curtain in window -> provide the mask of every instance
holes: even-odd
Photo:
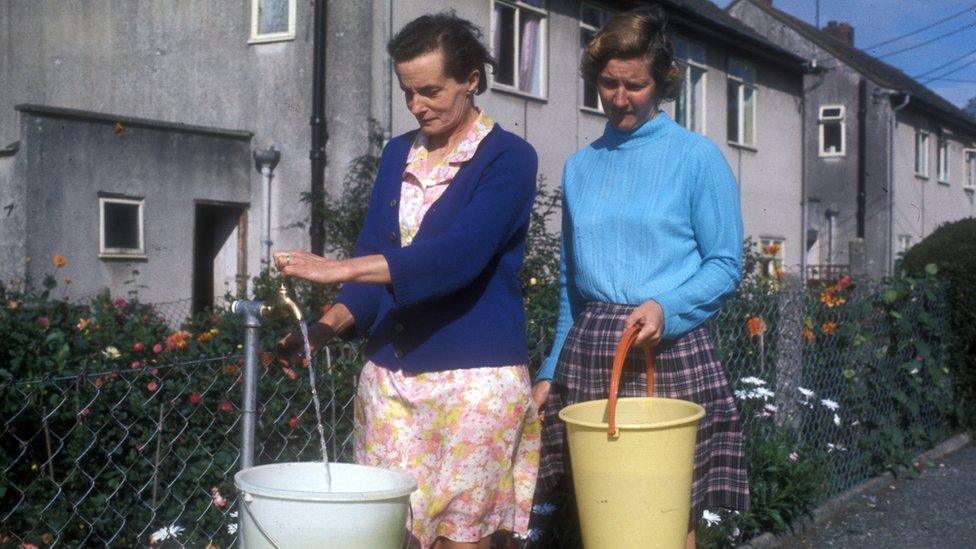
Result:
[[[541,46],[540,42],[541,20],[540,16],[527,10],[522,10],[520,14],[520,25],[519,90],[534,94],[541,94],[541,69],[539,55]]]

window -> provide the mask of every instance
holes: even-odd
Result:
[[[773,276],[778,276],[783,272],[784,244],[785,240],[782,238],[769,237],[771,238],[761,238],[760,243],[759,274]]]
[[[727,104],[727,125],[728,139],[730,143],[749,146],[755,146],[755,122],[756,102],[755,67],[730,57],[728,65]]]
[[[581,55],[600,28],[612,17],[614,13],[582,2],[580,18],[580,51]],[[586,82],[581,76],[580,81],[580,89],[581,107],[602,111],[602,107],[595,82]]]
[[[100,238],[99,251],[100,257],[145,257],[143,222],[143,213],[144,199],[132,199],[99,197]]]
[[[845,156],[846,139],[845,132],[846,127],[845,120],[845,106],[825,106],[820,108],[819,119],[819,130],[820,156],[824,157],[839,156]]]
[[[928,162],[929,134],[922,130],[917,130],[915,136],[915,175],[922,177],[928,177],[929,173]]]
[[[540,97],[544,97],[546,93],[544,78],[546,71],[545,63],[546,31],[547,14],[545,10],[545,0],[493,0],[492,35],[493,52],[499,66],[492,76],[495,87],[502,89],[510,89]]]
[[[682,86],[675,104],[675,120],[687,129],[701,134],[705,134],[705,99],[706,79],[705,50],[701,45],[676,37],[674,43],[676,60],[682,72]]]
[[[949,165],[949,143],[947,137],[939,136],[937,143],[937,174],[939,182],[948,183],[950,175]]]
[[[251,34],[249,43],[258,43],[291,40],[295,38],[296,0],[251,0]]]
[[[912,244],[912,236],[903,234],[898,236],[897,254],[902,255],[906,253]]]
[[[972,190],[976,188],[976,149],[964,149],[964,188]]]

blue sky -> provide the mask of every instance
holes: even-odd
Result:
[[[976,18],[976,0],[820,0],[820,24],[822,28],[830,20],[846,21],[855,28],[855,45],[861,49],[883,41],[903,35],[969,8],[966,12],[920,33],[878,48],[866,51],[876,56],[918,44],[959,29],[963,29],[945,38],[903,53],[882,58],[888,63],[913,76],[926,72],[965,54],[961,59],[932,74],[938,76],[968,63],[974,63],[946,77],[953,80],[930,81],[927,86],[960,107],[976,94]],[[816,17],[816,0],[773,0],[773,6],[812,24]],[[731,0],[712,0],[721,7],[727,6]]]

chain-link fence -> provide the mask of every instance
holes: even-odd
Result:
[[[25,544],[68,546],[135,546],[153,542],[174,546],[229,547],[237,540],[233,475],[239,467],[242,354],[163,364],[130,364],[43,380],[11,380],[0,385],[0,399],[6,412],[0,423],[0,546]],[[749,442],[785,432],[801,453],[819,456],[829,474],[821,495],[825,499],[879,471],[892,447],[909,453],[948,435],[944,403],[951,397],[944,373],[947,343],[945,298],[938,288],[922,284],[895,289],[875,283],[808,289],[789,277],[764,285],[752,285],[740,291],[710,323],[710,329],[739,402]],[[268,357],[259,371],[255,463],[318,460],[318,443],[306,369],[281,365]],[[330,455],[337,461],[351,461],[354,389],[362,358],[358,347],[340,342],[331,346],[329,365],[321,352],[315,361]],[[547,319],[533,319],[532,364],[537,366],[548,345]]]

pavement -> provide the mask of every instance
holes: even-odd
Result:
[[[782,549],[819,548],[828,547],[866,549],[872,548],[911,549],[937,548],[941,549],[976,548],[976,444],[971,443],[956,452],[922,465],[927,467],[913,478],[903,476],[857,497],[832,519],[778,545]]]

